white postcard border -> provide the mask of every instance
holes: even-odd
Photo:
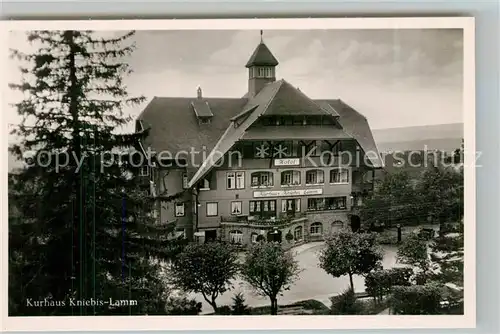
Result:
[[[89,317],[7,317],[8,265],[8,226],[6,214],[2,215],[1,265],[2,317],[1,329],[9,331],[56,331],[161,330],[210,330],[339,329],[474,328],[476,323],[476,250],[475,238],[476,214],[476,176],[474,164],[475,154],[470,153],[465,156],[465,205],[464,219],[465,223],[464,290],[464,315],[424,316],[355,316],[356,320],[351,316],[240,316],[236,317],[218,316],[113,316]],[[2,41],[6,41],[6,32],[10,30],[59,30],[63,29],[112,30],[224,30],[269,29],[280,30],[329,29],[413,29],[422,28],[445,29],[456,28],[464,30],[464,139],[466,152],[475,152],[475,62],[474,17],[443,17],[415,18],[362,18],[308,19],[227,19],[205,20],[137,20],[81,21],[0,21],[0,36]],[[3,156],[0,169],[3,174],[0,185],[3,193],[1,197],[0,208],[2,213],[7,213],[7,131],[1,131],[4,135],[0,136],[0,146]],[[7,65],[7,50],[2,50],[1,68]],[[3,125],[6,129],[6,115],[0,112]],[[2,93],[5,97],[7,87],[4,82]]]

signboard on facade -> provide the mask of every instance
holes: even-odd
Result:
[[[296,166],[300,165],[300,159],[298,158],[289,158],[287,159],[275,159],[274,161],[274,165],[277,166]]]
[[[199,237],[204,237],[205,235],[205,231],[198,231],[200,232],[196,232],[195,231],[194,236]]]
[[[254,191],[253,196],[254,198],[271,197],[286,197],[301,196],[320,195],[323,193],[323,189],[319,188],[320,189],[299,189],[293,190],[263,191]]]

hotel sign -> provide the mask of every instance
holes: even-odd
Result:
[[[290,158],[288,159],[275,159],[274,161],[274,165],[277,166],[296,166],[300,165],[300,159],[298,158]]]
[[[262,191],[256,191],[253,193],[253,197],[255,198],[272,197],[284,197],[303,196],[316,195],[320,195],[323,193],[323,189],[319,188],[320,189],[300,189],[294,190]]]

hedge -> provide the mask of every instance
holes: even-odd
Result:
[[[393,287],[392,292],[391,305],[393,314],[410,315],[440,314],[441,289],[438,285],[430,284],[425,285],[399,286]]]
[[[395,268],[383,270],[379,270],[373,271],[368,274],[365,279],[365,283],[366,291],[370,296],[374,298],[375,302],[381,301],[383,297],[389,295],[393,286],[410,286],[410,279],[414,271],[410,268],[404,267],[406,268]]]

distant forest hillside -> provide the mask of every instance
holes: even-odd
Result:
[[[463,136],[463,123],[455,123],[453,124],[448,124],[424,126],[407,127],[401,128],[379,129],[372,130],[375,141],[380,152],[415,150],[425,150],[423,149],[452,151],[460,147]]]

